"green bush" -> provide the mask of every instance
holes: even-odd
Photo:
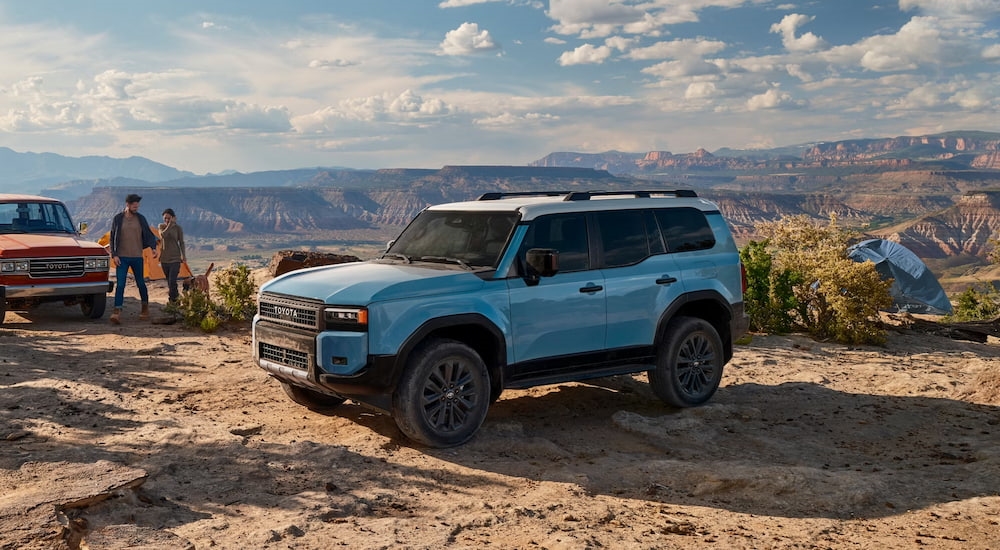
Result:
[[[744,302],[750,321],[750,329],[756,331],[783,334],[794,330],[794,322],[790,312],[796,310],[796,300],[793,290],[793,286],[799,275],[787,269],[775,270],[773,266],[773,258],[768,251],[769,241],[764,241],[752,241],[740,251],[741,260],[747,273],[748,286],[744,296]]]
[[[885,332],[879,317],[879,310],[887,308],[893,303],[889,291],[892,281],[883,281],[872,262],[857,263],[847,257],[847,248],[853,234],[837,226],[834,218],[826,227],[815,224],[807,216],[796,216],[759,224],[756,231],[766,240],[752,243],[741,252],[748,275],[748,294],[746,298],[748,313],[760,329],[779,333],[789,330],[804,330],[817,339],[831,339],[848,344],[880,344],[885,342]]]
[[[228,315],[230,319],[240,321],[250,320],[256,312],[257,306],[256,300],[257,286],[253,280],[251,271],[246,265],[237,263],[221,271],[215,278],[215,287],[221,301],[222,308]]]
[[[192,287],[185,290],[180,294],[176,303],[167,305],[164,310],[169,313],[179,315],[185,326],[192,328],[201,328],[204,320],[211,316],[217,318],[219,313],[219,306],[214,303],[209,294],[199,289]]]
[[[213,301],[211,294],[193,287],[188,288],[181,293],[176,303],[166,305],[164,311],[181,318],[185,326],[192,328],[198,328],[205,332],[214,332],[226,321],[245,321],[251,319],[256,311],[256,299],[257,287],[252,278],[252,273],[246,265],[235,264],[220,271],[214,278],[213,287],[221,303]]]
[[[1000,315],[1000,292],[992,285],[985,285],[982,291],[972,286],[957,297],[952,313],[943,319],[947,322],[959,322],[968,321],[991,320]]]

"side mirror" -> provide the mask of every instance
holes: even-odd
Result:
[[[395,243],[395,239],[389,240],[386,244],[384,251],[388,251],[389,248]]]
[[[89,226],[87,222],[80,222],[78,228],[78,232],[82,235],[86,234],[87,231]]]
[[[526,254],[526,260],[527,268],[526,281],[528,285],[537,285],[540,277],[550,277],[559,272],[559,252],[554,249],[533,248],[528,250]]]

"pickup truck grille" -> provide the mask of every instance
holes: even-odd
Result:
[[[305,329],[313,331],[319,331],[322,311],[325,304],[320,303],[294,299],[266,293],[260,297],[259,306],[259,314],[261,318],[287,326]]]
[[[84,265],[85,259],[81,257],[61,258],[38,258],[30,259],[29,264],[29,276],[32,278],[49,278],[72,277],[79,277],[83,275],[85,270]]]

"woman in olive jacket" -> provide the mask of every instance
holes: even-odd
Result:
[[[168,300],[173,303],[179,298],[178,286],[178,277],[180,272],[181,264],[186,261],[186,252],[182,227],[176,223],[176,213],[169,207],[162,212],[163,222],[158,227],[162,244],[162,251],[160,257],[160,263],[168,284]]]

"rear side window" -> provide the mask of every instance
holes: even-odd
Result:
[[[622,210],[595,213],[598,228],[600,233],[605,267],[617,267],[635,264],[649,256],[649,247],[647,241],[647,232],[643,218],[643,212],[636,210]]]
[[[716,242],[714,234],[703,212],[693,208],[657,209],[655,216],[666,244],[668,253],[710,249],[714,247]]]

